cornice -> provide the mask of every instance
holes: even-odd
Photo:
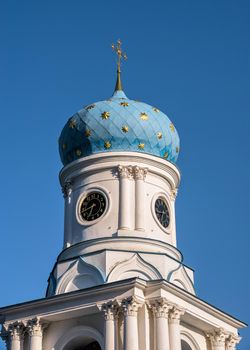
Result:
[[[63,168],[60,172],[59,177],[62,188],[64,186],[65,182],[70,181],[81,175],[84,175],[98,171],[113,168],[115,163],[116,164],[121,166],[124,165],[142,166],[147,168],[149,173],[157,174],[166,179],[170,184],[172,189],[178,188],[180,181],[180,177],[181,177],[179,169],[175,165],[170,162],[157,157],[151,155],[138,152],[112,152],[108,153],[100,153],[76,160],[71,163]]]

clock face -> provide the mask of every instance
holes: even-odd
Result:
[[[158,198],[155,203],[155,213],[158,220],[163,227],[166,228],[169,226],[170,218],[168,207],[165,200],[161,198]]]
[[[104,196],[104,195],[99,192],[91,192],[85,197],[80,206],[80,214],[82,219],[86,221],[92,221],[97,219],[103,215],[105,211],[106,207],[106,200]]]

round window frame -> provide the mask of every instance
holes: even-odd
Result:
[[[155,221],[161,230],[168,234],[172,233],[171,232],[172,224],[172,212],[170,204],[170,199],[167,195],[167,194],[163,192],[159,192],[153,196],[151,203],[151,211]],[[158,199],[162,199],[165,203],[167,207],[169,214],[169,225],[165,228],[160,222],[155,212],[155,204],[157,200]]]
[[[102,188],[96,187],[92,187],[94,188],[89,188],[80,195],[77,201],[76,210],[76,217],[79,224],[83,226],[91,226],[95,224],[104,218],[108,213],[110,209],[110,201],[108,193]],[[86,197],[92,193],[94,193],[92,192],[99,193],[104,196],[106,202],[106,206],[104,211],[102,215],[98,218],[92,221],[88,221],[83,219],[81,215],[81,206]]]

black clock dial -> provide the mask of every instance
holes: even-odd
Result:
[[[80,214],[83,220],[88,221],[92,221],[97,219],[103,215],[105,211],[106,207],[106,201],[104,195],[99,192],[90,192],[84,199],[81,204],[80,209]]]
[[[163,227],[166,228],[169,226],[170,218],[168,207],[166,203],[162,198],[158,198],[155,203],[155,213],[158,220]]]

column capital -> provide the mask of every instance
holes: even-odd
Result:
[[[226,336],[227,338],[227,333],[222,329],[218,329],[206,334],[208,335],[207,336],[210,340],[212,345],[215,346],[225,346]]]
[[[121,178],[125,178],[132,179],[133,177],[133,167],[131,166],[125,166],[119,165],[118,168],[118,173],[120,177]]]
[[[234,334],[230,334],[226,340],[226,349],[229,350],[234,350],[236,349],[236,345],[240,342],[241,338],[240,336]]]
[[[72,192],[72,180],[66,180],[63,185],[62,188],[63,197],[66,198],[68,198]]]
[[[37,318],[32,319],[27,321],[27,329],[30,336],[37,336],[42,337],[44,326],[45,325],[41,324],[40,319],[36,317]]]
[[[169,314],[169,310],[173,307],[173,305],[169,303],[169,301],[165,298],[161,298],[154,300],[150,301],[149,306],[152,310],[156,318],[168,318]]]
[[[122,299],[121,307],[125,316],[137,316],[137,314],[138,310],[141,305],[138,301],[134,296],[130,297],[129,297],[123,300]]]
[[[173,189],[171,191],[170,198],[174,201],[176,199],[178,192],[178,188]]]
[[[185,310],[183,308],[176,305],[174,305],[169,311],[169,322],[172,323],[178,323],[180,322],[180,318],[183,314],[184,316]]]
[[[104,313],[104,317],[106,321],[111,320],[115,320],[117,318],[119,310],[119,305],[117,301],[116,300],[112,301],[112,300],[108,302],[101,305],[101,309]]]
[[[1,340],[5,341],[7,345],[9,341],[23,341],[24,337],[25,330],[25,326],[23,322],[18,321],[11,323],[7,323],[2,326],[2,330],[0,334],[0,337],[3,339]]]
[[[134,176],[136,180],[145,180],[146,176],[148,172],[148,169],[147,168],[143,168],[136,166],[135,165],[133,169],[134,171]]]

